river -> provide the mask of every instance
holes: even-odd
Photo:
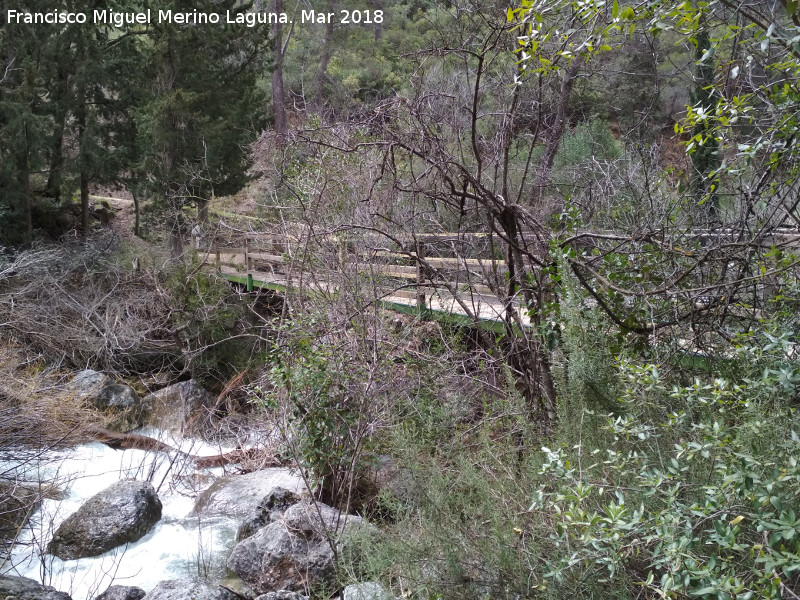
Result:
[[[135,450],[115,450],[101,443],[91,443],[69,449],[52,452],[34,472],[28,469],[28,480],[55,481],[60,493],[60,499],[46,499],[22,532],[2,570],[5,574],[29,577],[70,594],[74,600],[90,600],[112,584],[137,586],[149,592],[159,581],[189,576],[223,576],[225,559],[234,543],[238,520],[226,517],[200,518],[193,514],[194,499],[222,473],[222,469],[195,470],[192,462],[179,455]],[[97,557],[65,562],[43,552],[61,522],[80,507],[89,498],[117,481],[127,478],[149,480],[156,489],[163,505],[162,518],[145,537],[134,543],[117,548]],[[189,439],[177,440],[158,430],[150,428],[136,432],[155,438],[194,456],[209,456],[223,453],[233,449]]]

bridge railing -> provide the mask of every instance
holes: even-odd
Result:
[[[379,281],[379,286],[387,295],[415,303],[420,309],[428,307],[433,294],[467,293],[482,297],[484,302],[497,301],[496,290],[504,281],[507,269],[503,260],[489,257],[481,258],[477,255],[486,254],[488,235],[483,233],[453,234],[448,233],[393,237],[396,243],[387,245],[385,239],[363,237],[357,240],[345,235],[328,234],[311,237],[307,231],[299,230],[291,234],[260,232],[215,237],[204,253],[207,261],[223,272],[253,277],[259,281],[279,282],[288,280],[292,271],[296,276],[302,271],[323,277],[346,273],[367,275]],[[324,264],[305,260],[309,246],[317,258],[323,256]],[[471,256],[460,256],[464,244],[470,246],[465,253]],[[201,245],[195,240],[193,247]]]
[[[224,272],[246,276],[264,282],[282,285],[300,280],[330,287],[344,281],[346,276],[368,276],[381,294],[422,309],[431,307],[434,296],[467,299],[472,302],[499,303],[498,297],[507,297],[507,267],[495,253],[503,245],[501,240],[486,233],[437,233],[384,235],[346,232],[317,234],[301,224],[291,223],[280,231],[264,232],[230,232],[225,235],[216,235],[205,250],[206,260]],[[678,249],[731,242],[760,247],[799,247],[800,233],[796,229],[780,228],[744,237],[741,231],[722,228],[712,229],[695,228],[683,232],[673,231],[669,238],[661,239],[653,232],[654,242]],[[573,234],[592,240],[612,239],[616,242],[633,241],[636,236],[626,236],[613,232],[586,231]],[[533,234],[522,239],[533,241]],[[764,285],[765,291],[770,284],[768,280]]]

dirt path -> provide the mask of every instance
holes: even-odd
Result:
[[[123,246],[128,248],[133,255],[141,260],[147,258],[148,262],[160,262],[166,259],[166,250],[156,243],[152,243],[134,235],[135,212],[133,200],[129,199],[102,195],[90,195],[90,200],[97,204],[103,202],[108,204],[114,212],[108,226],[118,238]]]

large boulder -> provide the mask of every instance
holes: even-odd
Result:
[[[14,598],[17,600],[71,600],[71,598],[67,593],[60,592],[49,586],[44,586],[31,579],[21,577],[5,576],[0,576],[0,598]]]
[[[0,481],[0,541],[11,540],[15,538],[28,521],[30,515],[38,509],[41,503],[42,495],[40,491],[32,485],[23,485],[10,481]]]
[[[99,555],[120,545],[136,541],[143,537],[161,517],[162,505],[151,483],[123,479],[89,499],[60,525],[47,547],[47,552],[64,560],[71,560]]]
[[[139,587],[131,586],[126,586],[112,585],[104,592],[95,598],[95,600],[141,600],[145,595],[145,591]]]
[[[103,373],[88,369],[77,373],[67,385],[67,389],[77,398],[87,400],[92,402],[97,398],[104,387],[112,382],[110,378]]]
[[[145,596],[146,600],[240,600],[238,596],[229,590],[218,585],[213,585],[195,578],[185,578],[177,580],[162,581]]]
[[[217,480],[197,498],[194,509],[194,514],[201,516],[228,516],[243,519],[249,517],[258,510],[258,504],[281,488],[298,495],[304,490],[304,483],[302,477],[285,468],[269,468],[242,475],[223,477]]]
[[[334,553],[331,545],[340,543],[342,534],[355,527],[365,525],[362,518],[351,515],[346,515],[331,507],[320,503],[301,502],[288,508],[280,520],[270,523],[236,545],[227,562],[228,568],[235,573],[257,593],[264,593],[274,590],[283,590],[299,592],[321,583],[332,583],[334,572]]]
[[[98,395],[93,401],[96,407],[102,410],[123,410],[131,408],[139,404],[139,398],[135,391],[129,385],[112,383],[105,386],[101,389]]]
[[[168,386],[146,396],[142,400],[142,405],[147,423],[179,435],[193,435],[201,433],[215,402],[215,397],[209,392],[204,389],[193,379]]]
[[[289,507],[299,502],[300,498],[297,494],[284,488],[278,487],[259,502],[254,512],[252,513],[242,522],[237,531],[236,543],[253,535],[260,529],[272,522],[278,520]]]
[[[129,385],[112,383],[104,386],[92,403],[100,410],[104,411],[111,419],[107,426],[113,430],[125,433],[141,427],[143,423],[142,414],[142,408],[137,393]]]

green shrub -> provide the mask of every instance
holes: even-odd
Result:
[[[288,452],[304,471],[307,479],[321,500],[347,511],[360,507],[365,491],[360,487],[373,461],[373,436],[382,411],[383,395],[379,390],[382,373],[379,365],[356,359],[340,343],[344,341],[328,330],[325,320],[312,317],[305,319],[298,318],[281,326],[275,334],[275,341],[269,353],[270,366],[265,383],[254,390],[255,402],[282,415],[281,422],[282,433]]]
[[[393,524],[381,537],[364,540],[344,557],[343,574],[351,580],[381,580],[391,586],[397,595],[408,598],[430,599],[505,598],[529,597],[542,581],[530,571],[538,560],[536,540],[521,535],[522,528],[539,517],[527,511],[536,465],[520,459],[519,437],[527,438],[534,435],[534,428],[525,417],[527,412],[523,401],[511,393],[508,400],[484,399],[484,418],[481,423],[459,422],[441,402],[435,388],[422,390],[414,400],[414,407],[404,412],[393,430],[390,444],[400,481],[381,494],[382,506]]]
[[[795,511],[800,504],[800,441],[796,409],[786,405],[786,389],[779,381],[781,370],[767,369],[761,377],[735,383],[721,379],[668,389],[654,365],[637,366],[623,363],[620,368],[626,384],[622,399],[625,415],[609,418],[605,425],[611,438],[609,447],[543,449],[547,461],[539,473],[546,482],[536,486],[531,510],[546,514],[552,523],[545,569],[554,591],[582,594],[604,585],[626,584],[629,598],[644,590],[651,597],[690,597],[723,599],[780,598],[785,585],[795,586],[800,568],[800,519]]]
[[[344,573],[350,579],[380,579],[404,597],[415,598],[707,598],[741,600],[788,597],[800,577],[800,427],[795,404],[800,370],[794,357],[793,334],[760,333],[741,338],[732,361],[741,361],[737,379],[707,378],[677,387],[653,365],[620,359],[607,377],[618,392],[614,414],[600,414],[591,399],[576,397],[556,436],[545,441],[523,417],[524,409],[509,391],[505,401],[486,400],[480,423],[459,423],[436,400],[435,392],[418,396],[416,410],[406,412],[394,427],[391,448],[402,477],[402,485],[384,493],[381,500],[393,523],[380,538],[367,540],[345,558]],[[520,453],[518,436],[543,447],[541,452]],[[594,332],[586,330],[584,345],[592,344]]]
[[[243,299],[233,292],[228,283],[211,275],[191,268],[181,267],[171,272],[165,282],[165,287],[169,291],[175,329],[182,344],[187,367],[193,376],[210,389],[220,389],[225,383],[263,357],[264,344],[255,330],[259,324],[252,311],[248,310]]]

